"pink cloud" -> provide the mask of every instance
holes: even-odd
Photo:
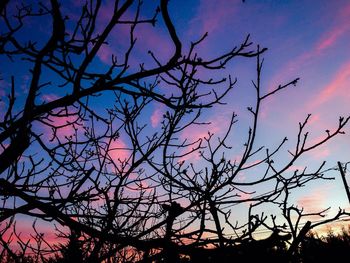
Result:
[[[160,30],[156,27],[152,27],[148,25],[140,25],[135,32],[134,38],[137,38],[135,46],[129,57],[129,66],[131,66],[138,69],[140,64],[150,61],[153,63],[153,59],[148,55],[148,51],[152,51],[160,62],[166,62],[171,56],[174,49],[170,38],[167,33]],[[101,61],[107,64],[111,64],[111,58],[113,54],[118,58],[119,64],[124,58],[124,54],[130,46],[130,27],[126,25],[120,25],[111,33],[109,39],[106,41],[109,43],[102,46],[97,54]]]
[[[254,198],[253,193],[241,192],[238,191],[237,193],[238,197],[239,200],[243,202],[246,207],[249,207],[252,203],[253,205],[253,201],[245,201],[251,199],[253,199]]]
[[[102,45],[97,54],[101,61],[107,64],[111,63],[112,59],[112,55],[115,54],[115,53],[110,46],[106,45]]]
[[[207,120],[211,124],[205,125],[191,125],[182,132],[180,136],[181,141],[186,140],[187,143],[192,143],[201,139],[203,144],[205,144],[204,138],[209,139],[209,132],[216,138],[222,136],[226,130],[228,126],[229,122],[229,116],[227,112],[224,111],[219,113],[214,113],[215,116]],[[201,159],[199,152],[194,152],[190,154],[182,157],[179,161],[186,161],[197,162]],[[193,148],[199,145],[191,145],[188,149],[184,149],[182,153],[189,152]],[[214,138],[211,142],[215,144],[218,141]]]
[[[161,109],[157,108],[158,109],[155,109],[151,116],[151,124],[153,128],[157,127],[160,123],[160,122],[162,119],[163,113]]]
[[[129,66],[139,69],[139,65],[147,61],[145,59],[151,59],[147,52],[150,50],[154,53],[161,62],[168,59],[172,55],[173,47],[170,37],[167,32],[163,30],[158,25],[154,27],[150,24],[139,24],[134,31],[134,37],[136,40],[135,46],[129,57]],[[124,58],[124,54],[130,46],[130,32],[131,28],[130,25],[124,24],[117,24],[115,27],[107,38],[108,45],[103,45],[100,49],[97,55],[103,63],[110,64],[111,62],[111,58],[112,54],[116,55],[119,59],[118,62],[121,63]],[[97,31],[101,33],[111,18],[114,9],[114,5],[112,1],[102,5],[100,9],[100,15],[98,16]],[[134,20],[136,15],[129,10],[127,10],[120,19],[123,20]],[[149,17],[144,17],[140,16],[139,19],[149,19]]]
[[[203,35],[205,32],[212,33],[222,28],[222,25],[232,21],[232,18],[236,12],[236,7],[234,3],[223,0],[215,1],[210,0],[200,1],[198,9],[197,14],[190,23],[191,27],[190,31],[196,31]],[[200,25],[200,29],[198,30],[197,25]]]
[[[305,52],[294,58],[283,66],[283,71],[278,71],[276,75],[272,79],[269,85],[269,89],[270,91],[277,87],[284,80],[284,76],[296,76],[296,73],[301,71],[299,70],[309,64],[312,60],[321,56],[324,51],[332,47],[337,44],[338,40],[346,34],[350,29],[350,23],[348,23],[348,18],[350,15],[350,5],[349,5],[339,12],[336,21],[333,26],[320,37],[309,51]]]
[[[200,155],[198,151],[196,151],[191,153],[181,157],[182,158],[179,158],[178,162],[182,162],[197,163],[199,160],[200,162]],[[190,151],[190,149],[186,149],[188,150],[183,150],[181,154],[184,154]]]
[[[328,189],[329,188],[325,189],[327,187],[321,187],[316,189],[304,196],[300,197],[297,201],[297,205],[302,208],[307,212],[318,212],[323,210],[326,208],[325,205],[327,199],[327,195],[324,193],[330,190]]]
[[[318,54],[325,49],[330,47],[335,44],[335,43],[338,39],[340,37],[348,30],[349,26],[346,24],[342,26],[331,31],[326,33],[321,40],[317,43],[316,48],[316,53]]]
[[[239,195],[239,199],[241,200],[245,200],[253,198],[252,194],[250,193],[239,192],[238,195]]]
[[[325,107],[321,108],[322,105],[329,102],[333,102],[335,106],[333,106],[332,111],[348,112],[346,109],[347,102],[350,98],[349,88],[350,86],[350,62],[347,61],[336,71],[331,80],[327,83],[325,83],[323,87],[319,87],[318,91],[311,96],[310,96],[309,100],[305,106],[299,108],[298,113],[294,112],[290,114],[290,119],[294,119],[300,121],[301,116],[305,115],[305,113],[317,113],[312,115],[308,123],[308,127],[312,126],[316,129],[319,129],[321,125],[323,125],[322,129],[327,129],[329,124],[324,121],[330,109]],[[272,110],[275,108],[265,106],[263,109],[264,114],[267,115],[267,112]],[[290,68],[285,71],[289,74],[294,71],[294,68]],[[272,83],[277,83],[279,76],[277,76],[273,79]],[[275,98],[273,96],[272,101],[270,98],[267,104],[272,103]],[[270,85],[269,89],[271,90],[277,86],[275,85]],[[282,107],[281,104],[277,104],[274,101],[274,105]],[[297,61],[295,65],[300,62],[302,66],[302,63],[300,59],[299,62]],[[339,115],[345,114],[344,112]],[[290,65],[293,63],[292,61]],[[280,74],[281,76],[284,74]]]
[[[348,5],[341,9],[338,14],[335,25],[329,31],[325,32],[319,41],[316,45],[316,54],[318,55],[325,49],[332,47],[338,40],[341,37],[348,31],[350,30],[350,23],[348,23],[348,21],[350,14],[350,4],[348,4]]]
[[[152,51],[153,53],[160,62],[165,63],[169,59],[170,59],[173,54],[175,48],[172,42],[170,37],[167,32],[158,27],[153,27],[147,24],[148,25],[140,25],[137,29],[135,33],[137,40],[135,47],[135,54],[133,58],[136,61],[132,62],[137,65],[137,66],[143,62],[147,62],[146,59],[153,63],[153,59],[148,55],[148,51]],[[140,58],[146,61],[140,60]],[[144,58],[141,57],[144,56]]]
[[[99,13],[97,17],[97,21],[96,25],[98,25],[98,29],[101,30],[103,29],[110,20],[112,17],[114,9],[114,2],[112,1],[105,1],[100,7]]]
[[[150,193],[152,192],[152,187],[149,183],[144,180],[140,180],[142,181],[133,181],[128,187],[129,192],[135,194],[137,197],[141,192],[139,191],[144,191],[149,194]]]
[[[246,182],[247,178],[248,179],[245,173],[244,172],[240,172],[236,177],[235,179],[239,182],[244,183],[242,182]]]
[[[112,55],[114,55],[118,58],[118,62],[121,63],[121,59],[124,59],[124,54],[129,46],[130,28],[128,25],[119,25],[121,26],[116,26],[107,39],[107,44],[103,44],[100,48],[97,54],[97,55],[100,59],[100,60],[106,64],[111,64],[112,60]],[[98,27],[98,32],[102,32],[104,28],[100,25],[104,23],[102,22],[100,23]],[[122,54],[122,56],[119,55]]]
[[[46,102],[50,102],[58,99],[60,97],[55,94],[45,94],[41,96],[41,99]]]
[[[210,124],[204,125],[191,125],[185,129],[181,136],[180,136],[182,140],[186,139],[190,141],[194,141],[200,138],[208,138],[208,132],[217,136],[222,136],[228,127],[230,122],[232,113],[231,109],[227,109],[218,110],[212,112],[210,116],[204,121]]]
[[[202,126],[192,125],[185,129],[185,130],[180,136],[180,138],[183,142],[185,139],[187,143],[192,143],[201,139],[208,138],[208,130],[210,130],[208,126],[204,125]],[[200,156],[199,152],[195,151],[190,154],[183,156],[179,159],[179,162],[188,161],[194,163],[199,161],[200,160]],[[191,151],[191,150],[199,145],[199,143],[195,144],[182,150],[181,154],[184,154]]]
[[[208,132],[215,134],[217,133],[221,130],[219,125],[215,125],[213,122],[210,126],[204,125],[201,126],[197,125],[193,125],[188,127],[181,135],[181,139],[184,140],[186,139],[191,142],[195,141],[199,139],[209,138],[209,136]]]
[[[349,4],[339,11],[336,21],[334,25],[330,30],[325,32],[317,43],[316,42],[315,54],[318,55],[324,50],[333,46],[338,40],[341,37],[348,31],[350,30],[350,23],[348,23],[348,21],[350,14],[350,4]]]
[[[313,114],[315,115],[311,115],[311,116],[308,123],[309,125],[318,124],[320,120],[320,114]]]
[[[57,132],[57,136],[61,139],[71,136],[75,134],[75,128],[73,124],[77,119],[77,117],[75,116],[71,116],[65,117],[54,117],[50,118],[52,122],[52,124],[58,127]]]
[[[19,236],[19,238],[14,235],[14,228],[8,229],[4,234],[3,232],[2,238],[7,241],[7,240],[11,240],[10,247],[15,250],[20,250],[19,242],[29,242],[30,245],[34,247],[36,246],[36,242],[33,238],[36,234],[33,228],[33,219],[25,217],[18,217],[17,222],[15,226],[16,232]],[[37,232],[43,234],[43,238],[50,246],[54,245],[58,245],[60,243],[64,243],[68,240],[58,236],[54,225],[39,221],[36,221],[35,228]],[[46,244],[42,243],[43,247],[46,247]]]
[[[119,138],[116,140],[112,141],[109,147],[108,152],[108,153],[112,160],[116,161],[119,160],[123,161],[129,158],[131,153],[130,150],[125,142]]]
[[[249,161],[249,162],[244,165],[243,168],[249,167],[252,166],[257,166],[260,162],[261,164],[261,161],[263,160],[259,159],[252,161],[250,161],[250,158]]]
[[[338,213],[338,208],[341,207],[345,209],[349,208],[348,202],[346,200],[346,195],[345,190],[341,187],[337,186],[337,182],[327,183],[323,182],[314,188],[306,190],[303,194],[298,197],[296,203],[299,208],[303,208],[305,213],[316,213],[324,210],[330,207],[330,209],[326,213],[329,215]],[[315,217],[315,219],[320,219],[319,217]]]
[[[321,161],[319,160],[324,160],[328,157],[329,157],[332,152],[332,148],[331,147],[332,145],[326,143],[314,149],[307,153],[307,156],[310,156],[311,159]],[[322,133],[320,135],[313,137],[312,137],[307,140],[305,148],[310,147],[320,142],[326,138],[327,136],[326,131],[325,133],[321,126],[322,125],[319,125],[312,129],[315,130],[320,130],[322,129]]]
[[[310,107],[313,108],[317,107],[331,99],[334,99],[335,97],[344,98],[348,98],[349,96],[350,74],[350,64],[349,62],[344,65],[341,68],[336,74],[334,78],[323,88],[320,94],[316,96],[312,103]]]
[[[62,141],[66,141],[66,137],[74,136],[77,130],[79,137],[80,133],[81,127],[83,125],[82,120],[77,120],[77,116],[51,116],[47,119],[42,120],[46,123],[36,122],[33,130],[38,134],[43,133],[42,139],[43,139],[45,143],[50,143],[50,141],[54,136],[52,127],[50,125],[56,127],[56,138]]]
[[[285,171],[289,172],[293,172],[297,170],[299,171],[303,171],[305,168],[305,166],[299,165],[293,165],[291,166]]]
[[[117,55],[119,54],[121,50],[126,50],[127,46],[129,43],[130,30],[130,26],[122,24],[124,25],[118,25],[114,27],[106,41],[109,44],[103,44],[100,48],[97,54],[101,61],[106,64],[110,64],[111,60],[112,54]],[[96,34],[101,34],[111,19],[113,14],[114,6],[114,1],[105,1],[101,6],[97,17],[96,28]],[[129,12],[127,12],[124,16],[130,16]],[[122,59],[122,56],[117,58]],[[122,61],[118,61],[119,63]]]
[[[348,21],[350,14],[350,4],[348,4],[348,5],[341,9],[338,14],[335,25],[329,31],[325,32],[316,46],[316,51],[318,54],[323,50],[327,48],[332,47],[338,40],[341,37],[350,29],[350,25]]]
[[[331,152],[329,148],[326,148],[325,146],[321,148],[317,148],[319,149],[312,152],[312,157],[319,160],[323,160],[327,158],[330,154]]]

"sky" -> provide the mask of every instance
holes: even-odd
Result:
[[[296,137],[299,122],[303,121],[308,114],[312,114],[309,124],[310,142],[316,141],[325,136],[325,129],[333,130],[337,125],[339,116],[348,116],[350,112],[349,102],[350,96],[350,21],[350,2],[345,0],[329,1],[325,0],[309,1],[244,1],[217,1],[187,1],[181,5],[178,1],[171,1],[170,5],[173,9],[172,16],[181,39],[197,39],[206,31],[209,35],[200,51],[204,54],[214,55],[223,50],[227,50],[234,44],[238,44],[249,33],[254,44],[269,48],[263,56],[264,62],[262,73],[263,90],[269,91],[296,78],[300,78],[298,85],[283,91],[267,101],[263,106],[258,137],[260,143],[270,146],[276,145],[285,135],[291,139]],[[320,208],[332,207],[329,217],[340,207],[345,208],[349,206],[339,174],[335,171],[329,174],[336,179],[332,181],[323,181],[298,190],[294,197],[295,203],[307,211],[314,211]],[[244,124],[245,114],[240,109],[243,104],[249,101],[250,81],[255,79],[255,61],[239,61],[227,67],[227,72],[238,78],[237,86],[229,96],[227,105],[212,112],[207,118],[213,122],[212,129],[219,134],[224,127],[222,124],[232,109],[236,111]],[[349,158],[350,128],[345,129],[346,134],[337,138],[318,149],[309,153],[298,165],[312,167],[326,160],[328,167],[334,167],[338,161],[347,162]],[[234,129],[233,145],[247,130]],[[282,164],[286,156],[282,155],[280,160]],[[191,136],[197,136],[191,131]]]
[[[309,130],[311,138],[316,140],[325,133],[326,129],[337,126],[338,116],[347,116],[350,112],[349,102],[350,74],[350,52],[348,48],[350,41],[350,23],[348,19],[350,14],[350,3],[346,1],[324,1],[247,1],[243,4],[237,1],[200,1],[188,22],[180,15],[185,13],[186,5],[176,5],[174,0],[173,5],[179,7],[179,13],[175,19],[184,30],[183,37],[198,37],[201,33],[208,32],[209,36],[204,46],[206,54],[215,54],[218,50],[227,49],[234,43],[239,43],[248,32],[255,44],[269,48],[263,56],[265,60],[262,74],[264,90],[271,90],[278,85],[299,77],[300,81],[297,86],[284,91],[271,99],[264,104],[259,138],[268,144],[283,136],[294,137],[298,127],[298,122],[303,121],[307,114],[312,113]],[[337,161],[346,162],[348,158],[349,136],[345,135],[338,138],[315,152],[310,153],[306,162],[318,162],[325,159],[333,167]],[[228,71],[238,78],[237,90],[233,92],[230,98],[239,97],[251,79],[254,79],[254,60],[251,65],[243,64],[234,64]],[[314,188],[307,202],[310,207],[313,193],[315,203],[326,202],[327,198],[321,202],[319,196],[330,192],[337,193],[332,196],[342,204],[345,197],[337,184],[329,185],[329,189],[323,184]],[[300,203],[307,199],[300,198]],[[217,111],[216,116],[222,114]]]
[[[238,0],[176,0],[171,0],[169,4],[170,15],[180,39],[184,44],[184,50],[188,50],[190,43],[199,39],[204,33],[208,32],[208,36],[198,50],[199,56],[212,57],[239,45],[249,33],[254,47],[258,45],[269,49],[263,54],[264,62],[262,73],[262,89],[267,92],[296,78],[300,78],[297,87],[293,86],[268,99],[263,106],[257,138],[259,144],[274,147],[286,136],[295,140],[298,129],[298,123],[303,121],[308,113],[312,114],[308,128],[310,132],[310,141],[316,141],[326,136],[325,129],[333,130],[337,125],[339,116],[350,116],[350,21],[350,2],[346,0],[283,0],[279,1],[267,0],[247,0],[243,3]],[[208,129],[218,136],[223,134],[233,111],[237,113],[240,125],[234,127],[230,143],[234,146],[242,144],[246,134],[246,127],[249,120],[245,109],[253,102],[251,80],[256,79],[255,60],[238,58],[215,76],[219,77],[229,74],[237,78],[237,83],[233,91],[225,99],[226,105],[214,108],[204,114],[201,119],[212,123],[207,127],[188,130],[182,136],[192,139],[206,136]],[[336,212],[339,207],[345,208],[349,206],[339,173],[335,171],[330,173],[336,180],[318,182],[301,189],[293,196],[295,203],[309,211],[331,207],[330,216]],[[163,24],[160,20],[155,28],[141,27],[136,33],[142,41],[137,42],[130,60],[133,65],[138,65],[141,60],[150,63],[146,51],[151,50],[158,54],[161,61],[166,59],[173,49]],[[338,161],[345,162],[349,161],[350,137],[350,125],[343,130],[348,134],[340,136],[318,149],[307,154],[296,166],[315,167],[327,159],[327,167],[335,167]],[[128,45],[119,41],[121,36],[128,34],[128,30],[122,27],[109,38],[110,46],[103,48],[93,66],[102,72],[110,63],[112,54],[124,51]],[[9,77],[12,73],[20,76],[19,84],[23,93],[27,90],[29,72],[25,67],[7,67],[9,61],[0,61],[0,67],[3,78],[0,88],[0,96],[4,99],[9,88]],[[159,128],[164,108],[154,106],[149,108],[146,118],[150,129]],[[103,27],[110,17],[111,1],[104,1],[97,26]],[[79,1],[74,1],[69,5],[63,4],[62,9],[74,20],[74,11],[79,9]],[[48,89],[39,99],[48,101],[63,95]],[[37,32],[31,32],[43,38],[50,25],[40,24]],[[150,14],[157,1],[151,1],[145,6],[143,11]],[[278,161],[282,165],[286,160],[287,155],[283,153]],[[96,102],[96,110],[103,110],[104,104]],[[72,132],[68,130],[61,130],[62,134]],[[122,141],[118,147],[125,146]],[[196,163],[196,156],[191,160]],[[49,72],[45,78],[50,79]],[[4,101],[0,106],[4,109]],[[233,152],[232,159],[237,153]]]

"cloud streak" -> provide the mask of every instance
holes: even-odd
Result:
[[[321,92],[316,96],[311,104],[311,109],[314,108],[318,107],[328,101],[332,99],[336,99],[337,98],[341,100],[345,98],[349,98],[350,76],[350,62],[349,62],[345,64],[336,72],[336,73],[332,80],[326,85],[323,87]]]
[[[112,160],[116,161],[119,160],[123,161],[129,158],[130,156],[130,151],[127,146],[127,145],[124,141],[119,138],[119,139],[112,141],[109,147],[108,153]]]
[[[231,3],[228,3],[228,1],[222,0],[216,1],[207,0],[203,1],[200,1],[197,14],[194,17],[190,23],[191,26],[190,31],[194,32],[198,32],[202,35],[206,32],[213,33],[219,30],[223,30],[223,25],[229,24],[235,14],[237,10],[235,4]]]
[[[315,50],[315,55],[319,55],[326,49],[330,48],[336,44],[336,42],[350,30],[350,23],[348,23],[348,21],[350,14],[350,4],[349,4],[340,10],[337,17],[336,22],[332,28],[328,31],[327,31],[323,34],[318,42],[317,42]]]
[[[318,188],[311,192],[308,192],[307,195],[300,197],[297,201],[297,205],[300,207],[304,208],[306,212],[317,212],[321,211],[325,209],[324,204],[325,204],[327,199],[327,194],[326,196],[325,191],[329,191],[329,189],[325,190],[323,186],[322,188]]]
[[[160,123],[162,119],[163,113],[161,109],[159,108],[158,108],[154,110],[150,118],[151,122],[151,126],[154,128],[156,128]]]
[[[292,76],[299,72],[302,68],[306,68],[306,65],[309,65],[314,60],[325,54],[325,52],[336,46],[341,38],[345,36],[350,30],[350,23],[348,23],[348,18],[350,15],[350,4],[338,12],[337,18],[332,26],[327,30],[323,32],[308,51],[302,53],[296,57],[289,61],[283,66],[281,71],[280,69],[275,76],[271,78],[272,80],[269,86],[269,90],[271,90],[278,85],[281,81],[281,76]],[[292,46],[289,48],[293,48]]]

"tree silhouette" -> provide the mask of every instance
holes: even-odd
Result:
[[[69,237],[69,241],[68,244],[64,245],[61,246],[61,250],[62,258],[57,261],[63,263],[72,262],[84,262],[83,248],[82,248],[77,235],[75,234],[77,233],[72,232]]]
[[[62,251],[56,262],[153,262],[174,262],[190,260],[194,263],[201,253],[208,253],[207,259],[238,257],[252,249],[262,253],[286,250],[286,242],[293,244],[289,255],[294,255],[306,231],[347,214],[343,209],[333,218],[308,224],[304,232],[298,231],[301,221],[309,215],[290,203],[288,199],[292,191],[314,180],[328,179],[323,162],[317,170],[290,171],[294,163],[307,153],[342,133],[350,117],[340,117],[338,125],[317,142],[309,142],[306,130],[310,115],[300,123],[294,146],[289,149],[290,158],[287,163],[278,164],[278,156],[287,146],[287,137],[281,140],[275,148],[270,148],[257,142],[261,106],[268,98],[297,83],[298,78],[267,92],[263,92],[261,81],[262,61],[261,56],[267,49],[253,46],[248,35],[239,45],[217,56],[199,57],[197,51],[207,35],[189,44],[181,42],[168,10],[168,0],[160,0],[152,15],[146,13],[152,6],[144,7],[141,1],[115,1],[107,17],[100,1],[87,1],[79,7],[80,15],[69,13],[63,2],[53,1],[28,5],[2,1],[0,5],[1,24],[0,55],[14,69],[20,64],[29,84],[27,92],[22,92],[19,83],[21,76],[7,73],[2,76],[9,84],[5,111],[1,113],[0,128],[0,194],[2,199],[0,211],[2,253],[4,260],[19,262],[29,254],[36,262],[49,260],[49,256]],[[206,128],[205,113],[213,107],[220,107],[237,82],[230,76],[219,78],[227,64],[239,57],[256,59],[256,80],[251,84],[256,104],[247,107],[251,120],[240,156],[233,160],[229,155],[232,143],[232,130],[237,123],[237,116],[233,111],[225,134],[219,137],[209,131],[205,137],[190,139],[189,129]],[[15,227],[24,216],[54,225],[57,233],[71,233],[67,246],[59,249],[46,238],[47,234],[36,230],[34,225],[31,238],[27,239]],[[159,23],[164,24],[172,53],[166,54],[152,50],[141,50],[145,36],[139,36],[138,28],[151,28]],[[247,222],[236,224],[232,212],[238,204],[249,204]],[[283,222],[258,210],[267,204],[281,209],[284,218]],[[32,26],[39,23],[51,26],[49,36],[34,32]],[[154,108],[159,112],[157,127],[151,127],[147,117]],[[257,240],[254,234],[260,229],[266,229],[272,233],[267,239]],[[240,174],[259,169],[258,175],[246,181],[240,180]],[[269,191],[259,191],[259,185],[269,185]],[[193,156],[199,156],[200,162],[193,162]],[[324,210],[311,215],[323,216]]]
[[[349,231],[343,228],[341,233],[336,234],[331,230],[326,234],[328,235],[320,236],[315,233],[310,232],[307,236],[302,242],[300,249],[300,257],[303,262],[325,262],[330,260],[334,260],[334,255],[338,255],[343,258],[344,257],[346,258],[349,247]]]

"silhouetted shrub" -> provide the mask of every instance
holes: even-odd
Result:
[[[307,237],[302,241],[300,249],[299,256],[302,262],[332,262],[336,258],[340,258],[344,259],[349,257],[350,245],[350,235],[349,228],[347,231],[344,227],[341,233],[337,234],[330,229],[326,236],[320,236],[313,232],[309,233]]]

